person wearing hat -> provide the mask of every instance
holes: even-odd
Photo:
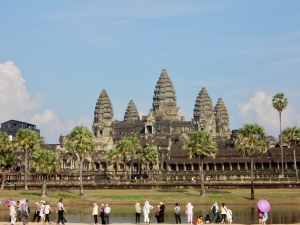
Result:
[[[135,209],[136,219],[135,218],[136,223],[140,223],[140,214],[141,210],[140,203],[136,203],[135,205]]]
[[[101,204],[101,208],[100,215],[102,224],[105,224],[104,215],[104,211],[105,207],[104,204]]]
[[[146,201],[143,208],[144,216],[144,223],[149,224],[150,222],[149,218],[150,210],[153,209],[153,206],[150,205],[148,201]]]
[[[45,220],[44,225],[48,222],[48,224],[50,224],[50,220],[49,216],[52,211],[53,211],[50,206],[50,202],[48,201],[46,201],[45,204],[44,210]]]
[[[26,201],[23,205],[23,216],[22,214],[23,225],[29,224],[28,223],[30,211],[30,209],[28,205],[29,200],[27,198]]]
[[[93,205],[93,209],[92,214],[94,218],[94,225],[97,225],[98,223],[98,206],[95,202]]]
[[[9,209],[10,207],[10,219],[11,225],[14,225],[16,222],[16,218],[17,214],[15,208],[15,203],[16,202],[12,201],[10,203]]]
[[[42,200],[40,202],[40,207],[39,216],[42,222],[46,221],[45,220],[44,207],[45,209],[45,202],[46,201]]]
[[[188,203],[186,207],[187,221],[188,224],[192,224],[193,222],[193,205],[192,207],[191,203]]]
[[[160,207],[160,212],[159,219],[160,223],[164,223],[164,215],[165,207],[163,203],[164,202],[161,202],[159,203]]]
[[[41,208],[39,203],[37,201],[35,204],[35,211],[33,219],[33,221],[34,223],[37,218],[37,222],[40,222],[40,212]]]
[[[61,198],[60,197],[58,204],[57,203],[57,208],[58,218],[57,225],[61,223],[60,222],[63,224],[65,224],[65,222],[67,222],[64,217],[63,213],[65,212],[63,211],[67,212],[63,205],[62,201],[64,200]]]
[[[109,224],[109,218],[111,209],[110,208],[108,205],[109,204],[106,204],[104,210],[104,216],[105,224]]]

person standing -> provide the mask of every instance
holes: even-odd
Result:
[[[265,224],[266,224],[266,222],[268,218],[268,216],[267,212],[264,212],[263,214],[262,223]]]
[[[101,208],[100,215],[102,224],[105,224],[104,215],[104,211],[105,207],[104,204],[101,204]]]
[[[29,219],[30,209],[28,205],[29,200],[27,198],[26,201],[23,205],[23,216],[22,214],[23,225],[29,224],[28,223]]]
[[[264,215],[262,211],[259,209],[258,210],[258,223],[261,224],[263,223],[262,218],[263,220],[263,215]]]
[[[186,207],[187,221],[188,224],[192,224],[193,222],[193,205],[192,207],[191,203],[188,203]]]
[[[39,219],[41,219],[42,222],[45,222],[45,216],[44,212],[45,204],[46,202],[42,200],[41,199],[40,204]]]
[[[227,223],[230,224],[232,223],[232,217],[233,219],[232,214],[232,212],[228,207],[227,211],[226,216]]]
[[[164,202],[160,202],[160,217],[159,215],[160,219],[160,223],[164,223],[164,217],[165,207],[163,203]]]
[[[140,203],[136,203],[135,205],[135,209],[136,219],[135,218],[136,223],[140,223],[140,214],[141,210]]]
[[[65,212],[67,212],[63,205],[62,201],[64,200],[61,198],[60,197],[58,204],[57,203],[57,208],[58,218],[57,225],[61,223],[60,222],[63,224],[65,224],[66,221],[63,214],[65,210]]]
[[[175,214],[175,216],[176,224],[179,224],[177,223],[181,224],[180,211],[180,206],[179,208],[178,203],[176,203],[174,208]]]
[[[161,223],[160,220],[160,205],[157,205],[156,211],[155,212],[155,216],[157,220],[157,223]]]
[[[47,223],[48,220],[48,224],[50,224],[50,220],[49,216],[52,211],[53,211],[50,206],[50,202],[48,201],[45,202],[44,213],[44,225]]]
[[[15,203],[16,202],[12,201],[10,203],[10,219],[11,225],[15,225],[16,221],[17,215],[15,208]]]
[[[104,216],[105,224],[109,224],[109,218],[111,210],[109,206],[107,205],[109,204],[106,204],[104,210]]]
[[[219,208],[217,202],[216,202],[211,206],[212,214],[212,218],[211,223],[214,223],[215,221],[218,217],[218,212]]]
[[[150,205],[148,201],[146,201],[143,208],[144,216],[144,222],[145,224],[149,224],[150,222],[149,218],[150,210],[153,209],[153,206]]]
[[[98,223],[98,206],[95,202],[93,205],[93,210],[92,214],[94,218],[94,225],[97,225]]]
[[[22,219],[22,204],[21,206],[20,201],[17,201],[17,220],[21,221]]]
[[[41,208],[39,203],[37,201],[35,204],[35,211],[33,219],[33,221],[34,223],[37,218],[37,222],[40,222],[40,212]]]
[[[226,221],[227,207],[226,208],[225,203],[222,203],[221,210],[220,208],[221,218],[221,223],[225,223]]]

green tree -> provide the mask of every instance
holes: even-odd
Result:
[[[188,154],[190,155],[190,158],[194,157],[198,157],[199,159],[200,167],[201,181],[201,187],[200,194],[201,196],[205,196],[204,180],[203,163],[203,159],[206,157],[214,157],[218,151],[216,142],[214,141],[209,132],[202,130],[201,131],[197,131],[193,133],[189,140],[187,147]]]
[[[0,131],[0,165],[2,165],[4,166],[4,170],[2,172],[1,184],[1,188],[3,191],[6,178],[5,170],[5,166],[9,165],[13,165],[15,164],[14,153],[13,147],[11,142],[7,133],[3,132]]]
[[[108,165],[113,164],[114,164],[114,174],[113,178],[114,180],[117,173],[117,169],[118,163],[120,163],[121,159],[120,161],[120,156],[117,150],[118,149],[113,148],[109,150],[106,153],[106,160],[108,164]]]
[[[298,174],[296,160],[296,152],[295,147],[300,145],[300,128],[298,128],[295,126],[293,127],[289,127],[283,130],[282,134],[283,142],[289,144],[293,149],[294,167],[296,173],[296,177],[298,180]]]
[[[288,103],[288,102],[287,98],[284,98],[284,93],[278,93],[273,97],[272,102],[272,104],[275,109],[279,112],[280,128],[280,140],[281,154],[281,158],[282,166],[281,164],[282,170],[282,178],[284,178],[284,173],[283,158],[283,154],[282,137],[282,130],[281,115],[283,110],[287,107]]]
[[[36,171],[44,173],[43,175],[44,177],[44,182],[42,190],[42,196],[40,197],[46,197],[46,192],[45,188],[46,186],[47,174],[51,172],[58,172],[60,168],[59,159],[58,154],[52,151],[43,149],[40,149],[33,152],[30,162],[30,170],[34,172]]]
[[[255,199],[254,191],[253,174],[253,155],[255,152],[264,153],[267,151],[267,145],[265,141],[266,135],[263,127],[258,125],[259,124],[245,124],[242,128],[238,130],[238,133],[237,148],[242,155],[246,156],[250,156],[251,166],[251,200]]]
[[[136,152],[142,148],[140,144],[139,145],[139,141],[136,137],[132,137],[128,136],[130,137],[126,137],[123,139],[118,141],[116,147],[116,149],[119,155],[120,160],[122,161],[124,165],[124,169],[123,170],[125,174],[126,164],[126,163],[129,159],[130,163],[130,170],[131,172],[131,167],[132,159],[136,154]]]
[[[13,142],[14,144],[16,149],[21,150],[23,150],[25,154],[25,171],[24,176],[25,190],[28,190],[27,182],[28,170],[28,162],[30,158],[32,153],[36,150],[40,148],[41,139],[40,139],[39,135],[36,131],[29,129],[20,129],[17,133],[15,139],[14,137]]]
[[[66,141],[65,148],[69,151],[75,153],[79,156],[80,164],[80,195],[84,195],[83,191],[82,174],[82,169],[83,159],[93,153],[95,148],[95,144],[93,140],[93,134],[87,127],[83,126],[76,126],[71,132],[71,133],[66,136]]]
[[[140,156],[141,163],[147,166],[147,171],[151,162],[152,165],[153,164],[155,164],[159,162],[158,151],[157,152],[157,147],[153,146],[149,146],[143,149],[142,150]]]

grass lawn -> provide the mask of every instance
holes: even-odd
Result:
[[[256,201],[250,201],[250,189],[212,189],[206,190],[206,197],[199,197],[199,189],[116,189],[84,190],[84,196],[79,196],[79,189],[71,189],[67,191],[64,190],[61,191],[47,190],[47,197],[42,200],[49,200],[52,204],[58,201],[59,198],[63,198],[65,205],[73,204],[79,205],[90,204],[94,202],[99,203],[105,203],[117,205],[131,205],[137,202],[143,204],[145,200],[154,203],[164,202],[164,204],[173,204],[177,202],[183,204],[190,202],[195,205],[200,204],[206,204],[211,205],[215,200],[219,203],[225,202],[227,204],[256,205]],[[272,204],[298,204],[300,201],[300,189],[255,189],[255,195],[256,199],[266,199]],[[0,190],[0,199],[2,200],[2,204],[7,199],[12,199],[17,200],[26,198],[30,199],[31,204],[41,200],[41,191],[37,190],[28,191],[22,190]]]

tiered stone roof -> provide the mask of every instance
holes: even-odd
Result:
[[[170,79],[166,70],[167,69],[163,69],[156,86],[154,91],[153,102],[153,107],[154,115],[160,115],[164,116],[165,119],[172,120],[181,120],[179,109],[177,106],[175,91],[171,80]]]
[[[213,136],[215,136],[215,127],[214,110],[213,106],[212,101],[205,87],[202,87],[202,88],[198,95],[195,103],[194,112],[194,120],[198,125],[198,130],[205,130],[212,133]]]
[[[124,122],[139,121],[140,121],[140,120],[139,116],[138,111],[133,101],[134,100],[130,100],[130,101],[126,110],[124,117]]]
[[[94,123],[98,123],[99,121],[103,121],[107,120],[112,121],[113,119],[113,110],[111,102],[109,97],[105,89],[103,89],[98,99],[96,104],[94,113],[95,117],[94,119]]]
[[[216,124],[216,130],[217,136],[230,138],[229,118],[228,112],[226,107],[223,101],[222,102],[222,98],[219,98],[217,103],[214,109],[215,118]]]

